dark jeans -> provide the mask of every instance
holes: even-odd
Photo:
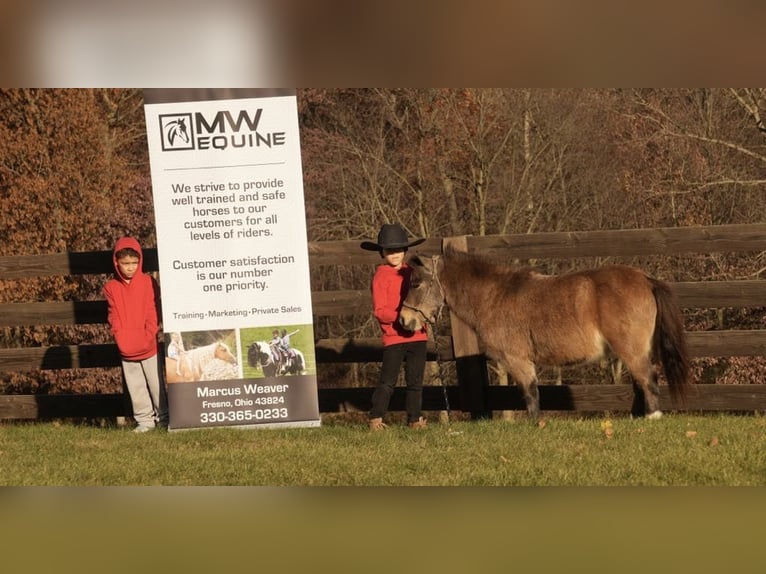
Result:
[[[369,418],[378,418],[383,416],[388,409],[390,400],[397,382],[400,368],[403,361],[405,365],[405,378],[406,388],[405,401],[408,423],[417,421],[421,417],[422,401],[422,388],[426,359],[426,341],[416,341],[401,344],[391,345],[384,348],[381,371],[378,385],[372,395],[372,407],[369,414]]]

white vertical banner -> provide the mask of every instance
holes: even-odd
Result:
[[[164,360],[172,429],[230,426],[319,426],[313,324],[296,95],[253,90],[145,90],[145,111],[156,225],[165,355]]]

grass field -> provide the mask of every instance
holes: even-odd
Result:
[[[326,416],[320,428],[266,429],[223,428],[177,432],[157,431],[140,435],[132,433],[130,427],[81,425],[66,423],[0,423],[0,486],[44,485],[77,486],[143,485],[214,486],[232,485],[283,486],[629,486],[648,485],[707,486],[766,486],[766,418],[760,416],[692,415],[675,414],[657,421],[623,418],[550,418],[536,426],[523,419],[511,422],[498,420],[440,423],[433,421],[424,431],[413,431],[395,424],[382,433],[370,433],[362,422]]]

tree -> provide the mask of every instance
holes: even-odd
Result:
[[[126,233],[134,234],[150,246],[155,242],[154,224],[141,92],[137,90],[102,89],[59,90],[15,89],[0,91],[0,208],[4,218],[0,230],[0,255],[11,255],[110,249],[116,237]],[[99,298],[103,277],[53,277],[22,281],[0,281],[0,299],[4,302],[46,300],[82,300]],[[76,342],[99,343],[111,340],[105,326],[49,326],[6,328],[2,331],[3,345],[52,345]],[[11,386],[62,391],[74,385],[83,390],[96,388],[103,384],[119,388],[119,377],[107,377],[101,382],[96,372],[42,372],[36,378],[12,377]]]

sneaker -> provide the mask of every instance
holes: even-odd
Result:
[[[152,431],[156,428],[152,426],[142,425],[140,424],[134,428],[133,431],[135,433],[143,433],[147,432]]]
[[[421,416],[417,421],[415,421],[408,423],[408,427],[411,429],[421,429],[426,428],[427,424],[426,420]]]
[[[382,418],[378,417],[379,418],[374,418],[369,420],[369,427],[370,431],[381,431],[387,429],[387,424],[383,423]]]

